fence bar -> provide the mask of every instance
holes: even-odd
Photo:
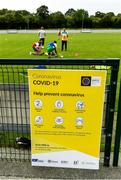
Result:
[[[43,65],[98,65],[113,66],[118,63],[119,63],[119,58],[115,58],[99,59],[90,59],[92,58],[86,59],[70,59],[72,58],[66,59],[63,58],[59,59],[61,58],[53,59],[35,59],[37,58],[31,59],[21,59],[23,58],[19,59],[6,59],[8,58],[4,59],[0,58],[0,64],[3,65],[40,65],[38,64]]]
[[[119,152],[120,147],[121,133],[121,80],[120,83],[120,91],[118,104],[118,108],[117,121],[116,127],[115,142],[114,151],[113,162],[113,166],[118,166]]]
[[[115,106],[116,92],[117,80],[118,74],[118,70],[119,66],[115,64],[112,68],[111,76],[110,87],[110,93],[108,95],[107,99],[106,120],[105,119],[106,123],[106,133],[105,144],[104,161],[104,166],[105,166],[109,167],[110,161],[111,146],[112,138],[113,126],[114,116]]]

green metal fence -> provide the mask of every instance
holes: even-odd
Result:
[[[107,72],[105,99],[103,121],[102,129],[101,148],[102,153],[101,154],[101,162],[106,166],[110,166],[110,155],[113,148],[114,143],[112,143],[112,136],[114,140],[115,133],[114,120],[116,121],[116,111],[117,105],[116,98],[117,80],[119,68],[119,59],[59,59],[0,59],[0,159],[17,160],[21,161],[24,160],[30,160],[30,146],[23,146],[17,143],[17,137],[23,137],[28,140],[30,140],[30,131],[29,102],[28,81],[27,70],[31,68],[37,68],[58,69],[67,69],[90,70],[106,70]],[[120,152],[117,150],[115,150],[114,158]],[[114,159],[113,165],[118,165]],[[116,144],[117,138],[115,138],[115,148]],[[117,123],[120,124],[118,120]]]
[[[116,125],[115,141],[114,150],[113,162],[113,166],[117,166],[118,164],[119,159],[119,155],[121,143],[121,80],[120,82],[120,89],[119,94],[118,107],[118,111]]]

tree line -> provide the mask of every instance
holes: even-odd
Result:
[[[98,11],[93,15],[89,16],[89,14],[87,10],[81,9],[74,10],[73,8],[68,9],[66,13],[64,15],[63,13],[59,11],[51,13],[49,11],[48,7],[44,5],[43,5],[38,8],[37,7],[36,13],[31,13],[28,11],[24,10],[20,10],[14,11],[16,10],[1,9],[0,12],[0,29],[36,29],[41,27],[42,26],[46,28],[64,28],[62,27],[69,28],[121,28],[121,13],[120,13],[116,15],[112,12],[105,13]]]

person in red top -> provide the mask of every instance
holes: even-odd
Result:
[[[58,33],[58,39],[61,39],[61,30],[59,30]]]
[[[31,54],[36,55],[41,55],[45,53],[43,52],[42,51],[41,42],[39,41],[40,42],[36,42],[32,44],[32,49],[33,47],[34,52],[30,52],[30,55],[33,55]]]

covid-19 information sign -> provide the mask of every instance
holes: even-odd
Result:
[[[104,95],[106,76],[106,71],[85,70],[59,70],[47,69],[44,70],[28,69],[29,83],[30,109],[31,130],[32,152],[32,165],[35,166],[64,167],[71,168],[94,169],[99,169],[100,144],[101,134],[101,130],[103,114]]]

